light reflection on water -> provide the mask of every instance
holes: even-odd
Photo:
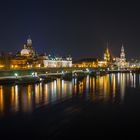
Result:
[[[41,107],[42,106],[47,106],[47,104],[54,103],[58,101],[65,100],[76,96],[81,97],[85,99],[89,99],[94,102],[98,101],[103,102],[122,103],[124,99],[126,92],[126,88],[133,88],[140,87],[140,75],[129,73],[127,74],[120,73],[116,74],[110,74],[103,76],[95,77],[97,78],[88,76],[81,80],[76,79],[76,78],[71,81],[66,81],[59,79],[55,80],[52,82],[44,84],[42,83],[37,84],[33,85],[14,85],[8,86],[0,85],[0,116],[16,112],[21,112],[26,113],[31,112],[37,108]]]

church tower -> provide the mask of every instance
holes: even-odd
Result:
[[[108,47],[107,47],[104,54],[104,61],[110,62],[110,53]]]
[[[122,61],[126,61],[124,49],[124,46],[122,45],[120,56],[120,58]]]

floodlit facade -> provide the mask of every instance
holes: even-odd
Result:
[[[95,58],[87,58],[83,59],[76,61],[73,63],[73,67],[82,68],[97,68],[98,66],[98,60]]]
[[[118,58],[115,58],[115,63],[114,63],[118,68],[119,69],[125,69],[129,68],[129,64],[126,60],[125,53],[123,45],[122,46],[120,56],[120,58],[116,57]]]
[[[58,67],[72,67],[72,57],[68,56],[69,57],[53,57],[50,55],[48,56],[42,56],[38,57],[39,62],[43,67],[47,67],[51,68],[55,67],[53,68]]]

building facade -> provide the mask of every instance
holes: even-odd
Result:
[[[40,56],[39,55],[38,60],[41,66],[46,67],[52,68],[55,67],[53,68],[58,67],[72,67],[72,57],[68,56],[69,57],[59,57],[53,56],[53,57],[50,55],[47,56],[43,55],[45,56]]]
[[[115,65],[116,65],[118,69],[125,69],[129,68],[129,62],[126,61],[125,51],[124,50],[124,46],[122,45],[120,56],[120,57],[115,58]]]
[[[72,57],[68,56],[69,57],[59,57],[53,56],[53,57],[50,55],[46,56],[48,55],[37,55],[34,49],[33,48],[32,43],[32,39],[29,37],[27,40],[26,44],[24,44],[24,46],[22,50],[15,56],[10,59],[10,68],[16,69],[21,68],[42,68],[40,67],[48,68],[46,67],[50,68],[63,67],[72,67]]]

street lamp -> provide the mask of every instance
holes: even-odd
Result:
[[[33,78],[35,75],[35,73],[33,71],[32,74]]]
[[[14,74],[17,79],[18,74],[16,73]]]

